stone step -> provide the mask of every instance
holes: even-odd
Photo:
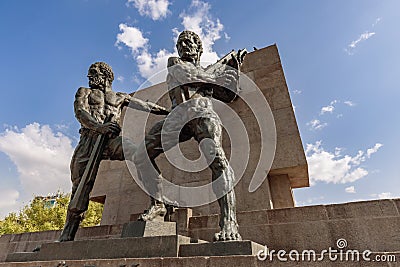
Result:
[[[168,236],[177,234],[177,228],[175,222],[170,222],[148,221],[134,221],[136,222],[131,222],[124,224],[121,235],[122,238],[129,237],[138,237],[159,236]]]
[[[385,200],[378,200],[354,202],[339,204],[323,205],[319,205],[279,209],[238,212],[237,215],[239,225],[253,225],[272,224],[316,221],[335,220],[346,219],[365,218],[388,217],[393,217],[400,216],[400,199],[389,199]],[[189,219],[189,229],[191,230],[195,229],[214,228],[218,226],[218,215],[214,214],[215,215],[194,216]]]
[[[8,234],[0,236],[0,262],[5,261],[7,255],[11,253],[18,252],[27,252],[31,251],[36,247],[41,244],[46,243],[53,242],[59,238],[61,231],[44,231],[40,232],[32,232],[17,234]],[[106,225],[102,226],[79,228],[75,240],[100,239],[117,238],[121,236],[123,225]]]
[[[331,261],[326,257],[320,261],[315,261],[281,262],[275,257],[272,262],[268,260],[262,261],[257,259],[257,256],[222,256],[200,257],[174,257],[152,258],[128,258],[108,259],[64,260],[43,261],[21,262],[12,262],[0,263],[0,267],[67,267],[109,267],[111,266],[120,267],[198,267],[202,266],[209,267],[225,267],[229,266],[248,267],[263,267],[267,266],[276,267],[288,266],[305,267],[334,267],[338,266],[349,267],[395,267],[400,266],[400,252],[390,253],[396,257],[396,262],[359,261],[339,261],[341,260]],[[371,255],[371,259],[377,255],[383,255],[383,253],[376,253]]]
[[[155,236],[149,237],[127,238],[100,239],[94,240],[85,240],[66,242],[61,243],[57,242],[47,243],[43,244],[40,251],[35,253],[29,252],[20,252],[12,253],[7,255],[6,262],[42,261],[63,260],[107,259],[122,258],[140,258],[163,257],[177,257],[180,244],[189,244],[192,240],[188,237],[174,235],[171,236]]]
[[[393,217],[357,218],[331,220],[309,221],[299,222],[270,224],[266,223],[258,223],[255,217],[254,222],[250,222],[251,216],[247,224],[240,224],[239,231],[243,239],[250,240],[269,247],[276,250],[284,249],[289,250],[293,249],[300,250],[315,249],[313,250],[321,251],[330,247],[335,247],[337,240],[342,239],[346,240],[350,248],[362,250],[368,249],[372,251],[400,251],[400,216]],[[189,233],[190,237],[211,241],[214,235],[219,229],[217,225],[207,225],[206,227],[190,229]]]
[[[182,257],[205,256],[221,256],[244,255],[256,255],[258,251],[263,250],[264,246],[248,240],[243,240],[241,241],[235,241],[215,242],[211,243],[191,244],[182,244],[179,249],[179,256]]]

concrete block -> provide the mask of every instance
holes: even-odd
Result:
[[[299,135],[299,129],[298,131],[296,120],[293,109],[292,107],[288,107],[279,109],[273,111],[273,114],[275,122],[276,132],[278,136],[284,136],[288,135],[295,134]]]
[[[281,108],[292,107],[290,96],[288,92],[288,89],[282,77],[283,73],[280,71],[276,71],[272,73],[267,77],[255,81],[256,84],[261,91],[268,102],[271,110],[276,110]]]
[[[237,217],[239,226],[254,225],[261,225],[268,224],[269,220],[267,214],[267,210],[262,210],[258,211],[255,211],[241,212],[237,214]],[[214,224],[214,228],[218,227],[218,224]]]
[[[254,75],[254,80],[257,80],[262,79],[273,73],[277,71],[281,71],[283,74],[282,64],[281,66],[280,62],[276,62],[276,63],[256,69],[257,70],[252,71]]]
[[[188,208],[176,208],[174,212],[171,217],[171,220],[177,223],[177,232],[178,234],[188,236],[189,234],[188,229],[189,231],[189,223],[190,219],[192,216],[192,209]]]
[[[329,241],[330,239],[332,243],[341,238],[346,239],[348,245],[347,248],[362,250],[368,249],[372,251],[381,252],[400,251],[400,216],[395,217],[356,218],[352,219],[332,220],[327,221],[327,224],[330,236]]]
[[[326,205],[326,209],[328,214],[329,219],[343,219],[365,217],[371,217],[394,216],[399,216],[398,211],[395,204],[392,200],[374,200],[370,201],[355,202],[340,204]]]
[[[191,217],[189,221],[189,228],[190,230],[199,229],[212,228],[216,228],[218,225],[219,219],[219,215],[214,214],[214,215],[201,216]]]
[[[270,46],[253,51],[247,54],[245,58],[242,66],[241,69],[244,73],[257,69],[267,66],[272,65],[278,62],[280,62],[280,59],[277,47],[275,44]]]
[[[168,266],[179,267],[190,267],[209,266],[217,266],[215,265],[209,265],[210,259],[210,257],[186,257],[184,258],[181,257],[177,258],[164,258],[162,261],[164,267],[170,267]]]
[[[1,235],[0,238],[0,244],[3,243],[9,243],[11,240],[13,236],[12,234],[3,234],[5,235]]]
[[[55,260],[74,260],[97,259],[133,258],[171,257],[177,257],[179,245],[190,243],[190,237],[175,236],[167,236],[132,238],[104,239],[75,241],[59,243],[49,243],[43,244],[41,250],[35,254],[17,253],[8,254],[6,261],[23,261],[30,260],[29,256],[32,256],[32,260],[46,261]]]
[[[165,222],[147,221],[149,222],[143,221],[134,221],[136,222],[131,222],[124,224],[122,231],[121,238],[132,237],[139,237],[160,236],[167,236],[176,235],[177,233],[176,222]]]
[[[394,202],[397,208],[398,213],[400,216],[400,198],[396,198],[398,199],[393,199]]]
[[[33,252],[16,252],[18,253],[14,253],[8,254],[8,255],[5,261],[8,262],[26,262],[37,261],[37,256],[40,254]]]
[[[280,175],[278,176],[271,176],[268,178],[269,182],[273,208],[279,209],[280,208],[289,208],[294,207],[294,201],[291,187],[290,180],[288,175]]]
[[[327,212],[324,205],[318,205],[316,206],[298,207],[294,208],[274,209],[266,211],[268,218],[269,223],[272,224],[282,223],[299,222],[314,221],[327,220],[328,218]]]
[[[248,240],[244,240],[242,241],[236,241],[216,242],[210,243],[188,244],[184,244],[180,246],[179,251],[179,256],[182,257],[205,256],[217,256],[240,255],[255,255],[260,250],[265,248],[261,245],[256,243]]]
[[[252,267],[256,266],[257,258],[254,256],[217,256],[215,257],[210,257],[210,265],[208,266],[241,266]]]

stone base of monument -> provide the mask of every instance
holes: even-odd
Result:
[[[193,244],[182,244],[179,249],[179,256],[182,257],[207,256],[221,256],[244,255],[256,255],[260,250],[264,250],[264,246],[248,240],[242,241],[230,241],[209,243]]]
[[[128,258],[141,258],[164,257],[177,257],[180,245],[190,243],[190,238],[176,235],[169,236],[138,237],[134,238],[122,238],[87,240],[74,241],[61,243],[57,242],[43,244],[39,252],[20,252],[8,254],[6,262],[42,261],[63,260],[105,259]]]
[[[75,242],[62,243],[57,249],[64,250],[77,244],[78,252],[84,255],[80,260],[69,260],[63,256],[55,260],[38,261],[40,253],[35,254],[28,252],[38,245],[43,244],[42,254],[47,246],[53,250],[45,253],[54,254],[57,245],[52,242],[60,236],[60,231],[51,231],[5,235],[0,236],[0,267],[44,267],[67,266],[59,263],[65,262],[70,267],[94,266],[98,267],[121,266],[129,267],[134,266],[147,267],[162,266],[258,266],[344,266],[348,267],[383,266],[389,267],[400,266],[400,199],[382,200],[270,210],[262,210],[238,213],[241,237],[267,246],[271,250],[299,251],[312,250],[320,252],[331,247],[336,249],[338,240],[345,239],[348,245],[344,250],[372,251],[371,260],[374,254],[395,255],[397,261],[377,262],[372,261],[348,262],[332,262],[326,257],[321,261],[316,262],[304,261],[282,263],[275,257],[272,263],[268,260],[258,260],[254,253],[258,249],[250,248],[250,241],[235,242],[211,243],[192,244],[194,238],[211,241],[218,229],[219,215],[183,216],[177,220],[178,236],[169,223],[160,228],[154,224],[133,222],[127,225],[106,225],[79,229]],[[122,258],[109,258],[114,250],[126,251],[127,247],[137,249],[136,253],[146,251],[145,256],[133,256],[141,254],[113,254]],[[91,253],[100,247],[105,251],[100,258],[95,258]],[[245,246],[247,255],[239,255],[244,252],[237,251],[235,246]],[[158,236],[152,236],[151,228],[158,228]],[[185,230],[190,237],[179,237]],[[164,254],[160,253],[166,246],[170,249]],[[131,237],[121,238],[122,235]],[[138,227],[135,231],[131,227]],[[181,232],[178,231],[181,224]],[[9,261],[19,261],[14,263]]]
[[[264,247],[251,241],[234,241],[210,243],[202,240],[196,240],[192,238],[176,234],[176,222],[144,222],[138,221],[125,224],[122,229],[121,238],[97,239],[82,240],[67,242],[54,242],[42,244],[40,252],[19,252],[7,254],[6,262],[48,261],[57,260],[109,259],[126,258],[146,258],[169,257],[214,256],[239,255],[254,255]]]
[[[176,226],[176,222],[165,222],[153,221],[149,222],[143,221],[135,221],[124,224],[122,231],[121,238],[134,237],[138,237],[161,236],[169,236],[177,234]]]

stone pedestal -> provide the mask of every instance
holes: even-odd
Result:
[[[117,238],[109,239],[87,240],[65,242],[61,243],[57,242],[43,244],[40,252],[22,252],[12,253],[7,256],[6,262],[44,261],[59,260],[73,260],[96,259],[136,258],[169,257],[178,257],[178,250],[180,245],[190,243],[190,238],[176,235],[169,236],[161,236],[130,238]]]
[[[124,224],[121,235],[122,238],[133,237],[140,237],[161,236],[167,236],[176,235],[177,233],[176,222],[154,222],[138,221],[134,221],[136,222],[131,222]]]
[[[212,243],[192,244],[185,244],[180,246],[179,253],[180,257],[208,256],[221,256],[244,255],[256,255],[259,251],[264,249],[264,246],[248,240],[242,241],[236,241],[216,242]]]

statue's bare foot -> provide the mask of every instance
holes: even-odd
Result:
[[[236,222],[232,221],[227,221],[229,222],[225,222],[223,226],[221,227],[221,231],[215,234],[214,239],[214,241],[227,241],[242,240],[242,239],[238,231],[238,226]]]
[[[163,220],[167,212],[167,210],[164,204],[162,203],[158,203],[156,204],[152,204],[151,207],[142,214],[139,216],[138,221],[148,221],[159,220]]]

